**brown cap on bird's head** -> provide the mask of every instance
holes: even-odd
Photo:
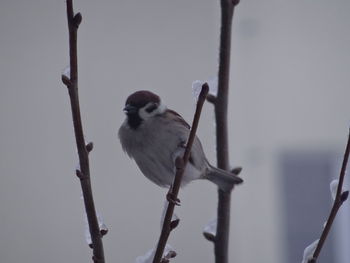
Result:
[[[151,102],[159,104],[160,102],[160,97],[157,95],[149,91],[145,90],[140,90],[142,91],[138,91],[130,95],[129,96],[126,101],[125,106],[129,105],[133,106],[137,108],[141,108],[145,106],[147,103]]]

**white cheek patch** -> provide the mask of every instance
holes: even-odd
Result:
[[[166,107],[165,105],[161,103],[156,109],[148,113],[146,109],[152,105],[154,103],[150,102],[143,107],[139,109],[139,117],[144,120],[145,120],[154,116],[160,114],[164,113],[166,111]]]
[[[155,111],[158,113],[156,114],[162,114],[166,111],[167,107],[163,104],[161,103]]]

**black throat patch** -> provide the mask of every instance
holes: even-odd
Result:
[[[154,103],[154,106],[152,106],[145,110],[149,113],[156,109],[160,103],[160,97],[155,94],[149,91],[145,90],[141,90],[134,93],[129,96],[126,101],[125,106],[130,105],[138,109],[137,112],[131,112],[127,113],[129,126],[133,129],[137,129],[141,124],[143,121],[139,115],[139,110],[149,103]]]
[[[138,112],[137,113],[131,114],[128,115],[128,125],[133,129],[137,129],[141,124],[143,120],[140,118]]]

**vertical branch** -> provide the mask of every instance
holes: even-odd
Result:
[[[347,166],[350,152],[350,130],[349,132],[348,139],[344,155],[342,166],[339,177],[338,185],[335,199],[330,213],[325,226],[322,233],[316,248],[311,259],[307,262],[311,263],[315,263],[320,253],[330,231],[331,227],[339,209],[343,203],[343,202],[347,200],[350,191],[346,191],[342,192],[343,184]]]
[[[228,106],[229,77],[230,67],[231,32],[233,15],[235,6],[239,3],[239,0],[221,0],[221,23],[220,42],[219,61],[218,84],[218,94],[214,101],[215,108],[216,130],[217,160],[217,164],[219,168],[226,170],[230,170],[229,159],[229,152],[227,112]],[[229,240],[230,218],[231,192],[226,192],[226,193],[219,189],[218,192],[217,227],[216,235],[214,245],[216,263],[228,263],[228,248]]]
[[[191,129],[188,140],[186,146],[185,152],[182,158],[178,157],[175,164],[176,168],[176,173],[173,185],[171,188],[169,194],[171,199],[169,202],[164,219],[161,234],[158,243],[153,261],[153,263],[157,263],[161,262],[163,253],[169,236],[171,231],[178,225],[178,221],[171,221],[177,200],[178,193],[181,185],[181,182],[186,165],[189,159],[191,150],[195,137],[199,121],[202,108],[209,90],[209,87],[207,83],[203,84],[201,92],[199,96],[195,113]]]
[[[89,162],[88,154],[92,150],[93,144],[91,143],[86,145],[85,142],[81,118],[78,93],[78,74],[77,51],[77,31],[82,19],[81,13],[74,14],[72,0],[67,0],[67,15],[69,34],[70,73],[70,76],[62,75],[62,81],[67,86],[69,94],[71,106],[73,122],[77,148],[79,157],[80,170],[76,170],[76,173],[80,180],[89,227],[92,241],[93,257],[94,262],[103,263],[105,262],[104,257],[104,253],[102,240],[102,236],[100,232],[99,225],[95,209],[91,186]]]

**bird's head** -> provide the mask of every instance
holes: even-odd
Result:
[[[162,104],[159,96],[149,91],[142,90],[134,93],[129,96],[126,101],[125,106],[123,110],[127,116],[128,123],[131,128],[136,129],[143,121],[147,121],[150,118],[160,114],[164,113],[166,109],[165,105]]]

